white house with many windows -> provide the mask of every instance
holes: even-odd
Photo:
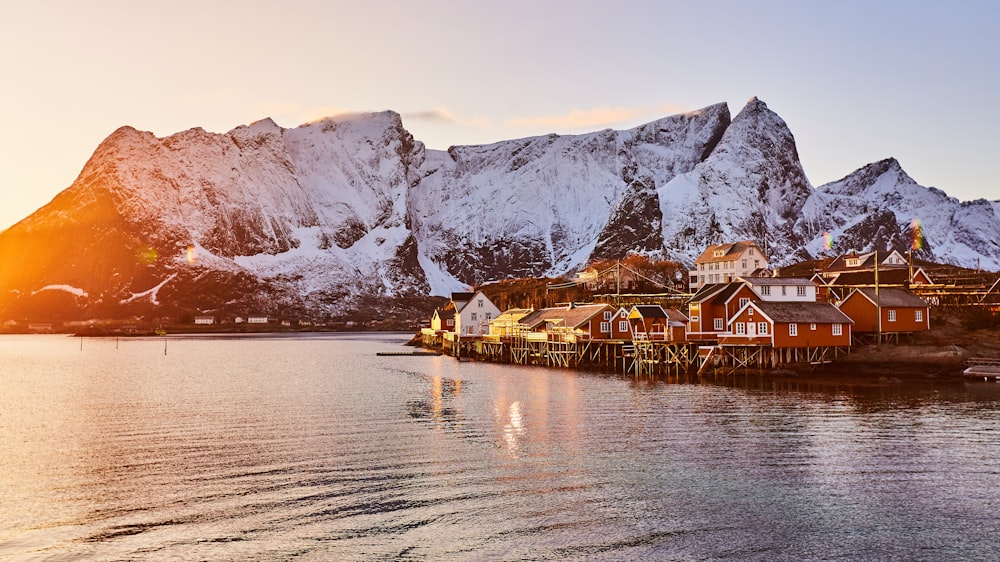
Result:
[[[479,336],[488,334],[490,330],[490,322],[500,316],[501,312],[481,290],[474,293],[453,293],[452,302],[455,307],[455,334],[462,337]]]
[[[768,258],[753,240],[748,240],[740,242],[714,245],[708,247],[697,259],[693,270],[689,271],[689,283],[691,292],[697,292],[702,286],[715,283],[728,283],[734,281],[738,277],[748,278],[757,270],[769,268]]]
[[[817,302],[817,284],[808,278],[750,277],[739,279],[747,284],[763,301],[776,302]]]

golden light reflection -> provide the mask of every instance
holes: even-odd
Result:
[[[516,459],[519,455],[520,444],[518,440],[526,434],[526,429],[523,422],[523,418],[520,401],[516,401],[511,403],[507,410],[508,421],[503,428],[503,436],[508,448],[509,453]]]
[[[150,265],[156,262],[158,258],[158,253],[156,249],[151,247],[147,247],[139,251],[137,258],[140,263],[146,265]]]

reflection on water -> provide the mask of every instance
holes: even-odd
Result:
[[[1000,384],[938,381],[872,382],[745,376],[704,383],[680,377],[655,380],[459,362],[446,357],[379,357],[375,352],[395,349],[405,335],[344,335],[297,338],[170,338],[167,357],[161,340],[86,340],[37,336],[0,338],[0,498],[0,558],[189,559],[477,559],[992,560],[1000,557],[1000,540],[988,531],[1000,525]]]

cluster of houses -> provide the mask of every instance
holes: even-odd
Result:
[[[702,253],[690,274],[691,294],[680,308],[665,308],[655,303],[622,307],[609,304],[570,304],[553,308],[499,310],[482,290],[453,294],[449,305],[434,312],[430,327],[422,330],[424,344],[461,348],[461,342],[496,342],[515,337],[544,338],[549,341],[657,341],[680,345],[761,347],[773,350],[791,349],[848,348],[859,340],[887,340],[930,329],[930,306],[907,289],[932,281],[919,267],[915,272],[899,252],[846,253],[809,277],[780,277],[768,268],[768,258],[753,240],[711,246]]]

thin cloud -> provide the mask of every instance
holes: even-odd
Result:
[[[406,119],[434,122],[454,124],[458,123],[458,120],[448,110],[441,108],[426,110],[406,113],[401,116]]]

